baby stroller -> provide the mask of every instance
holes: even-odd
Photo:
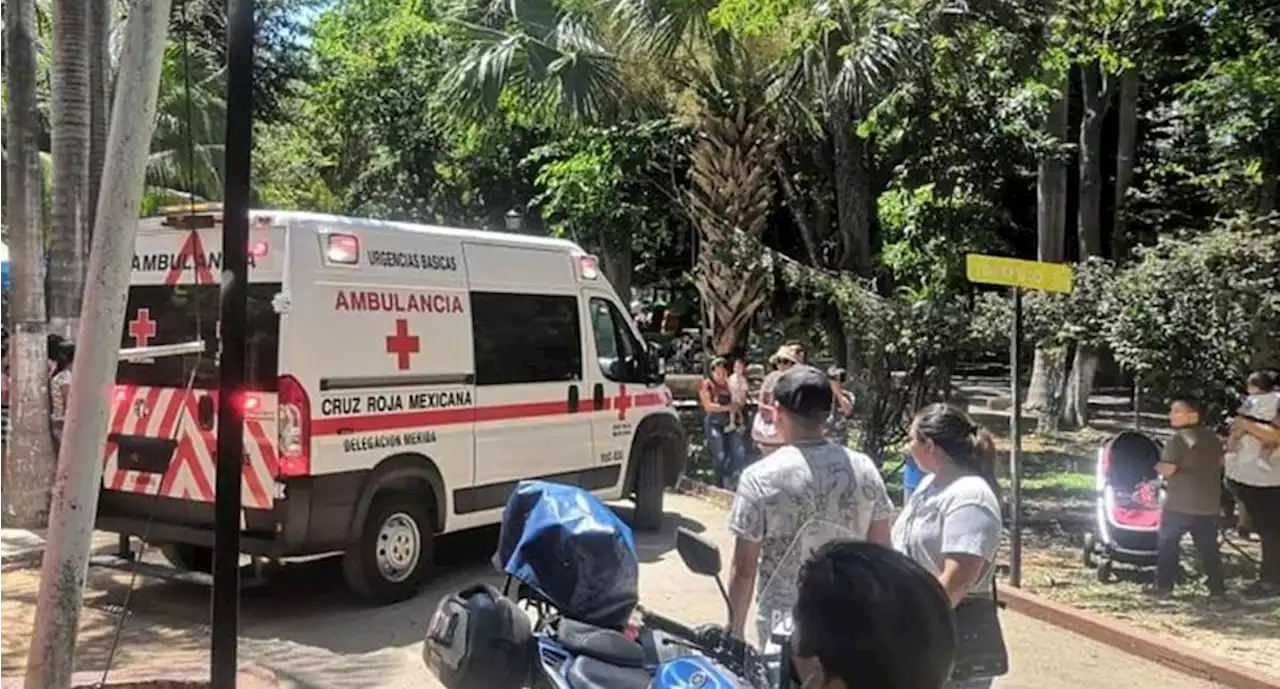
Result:
[[[1158,551],[1158,533],[1160,524],[1161,482],[1157,467],[1162,449],[1154,439],[1135,431],[1123,431],[1110,438],[1099,449],[1096,470],[1095,532],[1086,533],[1084,544],[1084,564],[1089,567],[1097,567],[1098,581],[1105,583],[1111,581],[1114,562],[1145,568],[1155,567]]]

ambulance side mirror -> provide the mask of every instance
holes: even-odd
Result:
[[[664,371],[665,367],[662,354],[663,350],[662,346],[657,343],[650,341],[646,341],[647,352],[645,360],[643,365],[645,381],[650,384],[657,385],[662,384],[665,379]]]

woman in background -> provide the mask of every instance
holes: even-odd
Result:
[[[773,396],[773,390],[779,377],[800,361],[799,354],[791,347],[782,345],[768,361],[775,368],[763,380],[760,388],[758,406],[752,426],[752,439],[758,447],[762,457],[766,457],[783,444],[782,439],[777,430],[775,423],[776,408]]]
[[[711,460],[717,487],[727,488],[735,471],[745,463],[745,453],[742,441],[742,433],[731,426],[732,398],[729,382],[728,360],[718,356],[711,362],[709,375],[701,383],[699,394],[701,406],[704,412],[704,434],[707,450]]]

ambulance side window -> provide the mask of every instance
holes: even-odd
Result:
[[[473,291],[470,296],[473,315],[476,385],[494,385],[545,382],[578,381],[582,379],[582,348],[577,296],[481,292]]]
[[[641,350],[624,317],[612,303],[602,298],[591,298],[590,303],[590,310],[597,357],[602,374],[608,379],[617,382],[639,382],[640,380],[628,367],[638,360],[638,356]]]

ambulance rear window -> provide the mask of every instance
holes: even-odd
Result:
[[[202,339],[207,343],[204,354],[160,358],[148,363],[120,362],[117,377],[119,384],[183,388],[195,370],[195,388],[212,389],[219,385],[219,285],[176,285],[134,286],[130,289],[121,344],[122,348],[184,343]],[[246,369],[249,389],[273,392],[276,385],[280,318],[272,306],[272,299],[281,289],[281,283],[253,283],[248,286]]]

